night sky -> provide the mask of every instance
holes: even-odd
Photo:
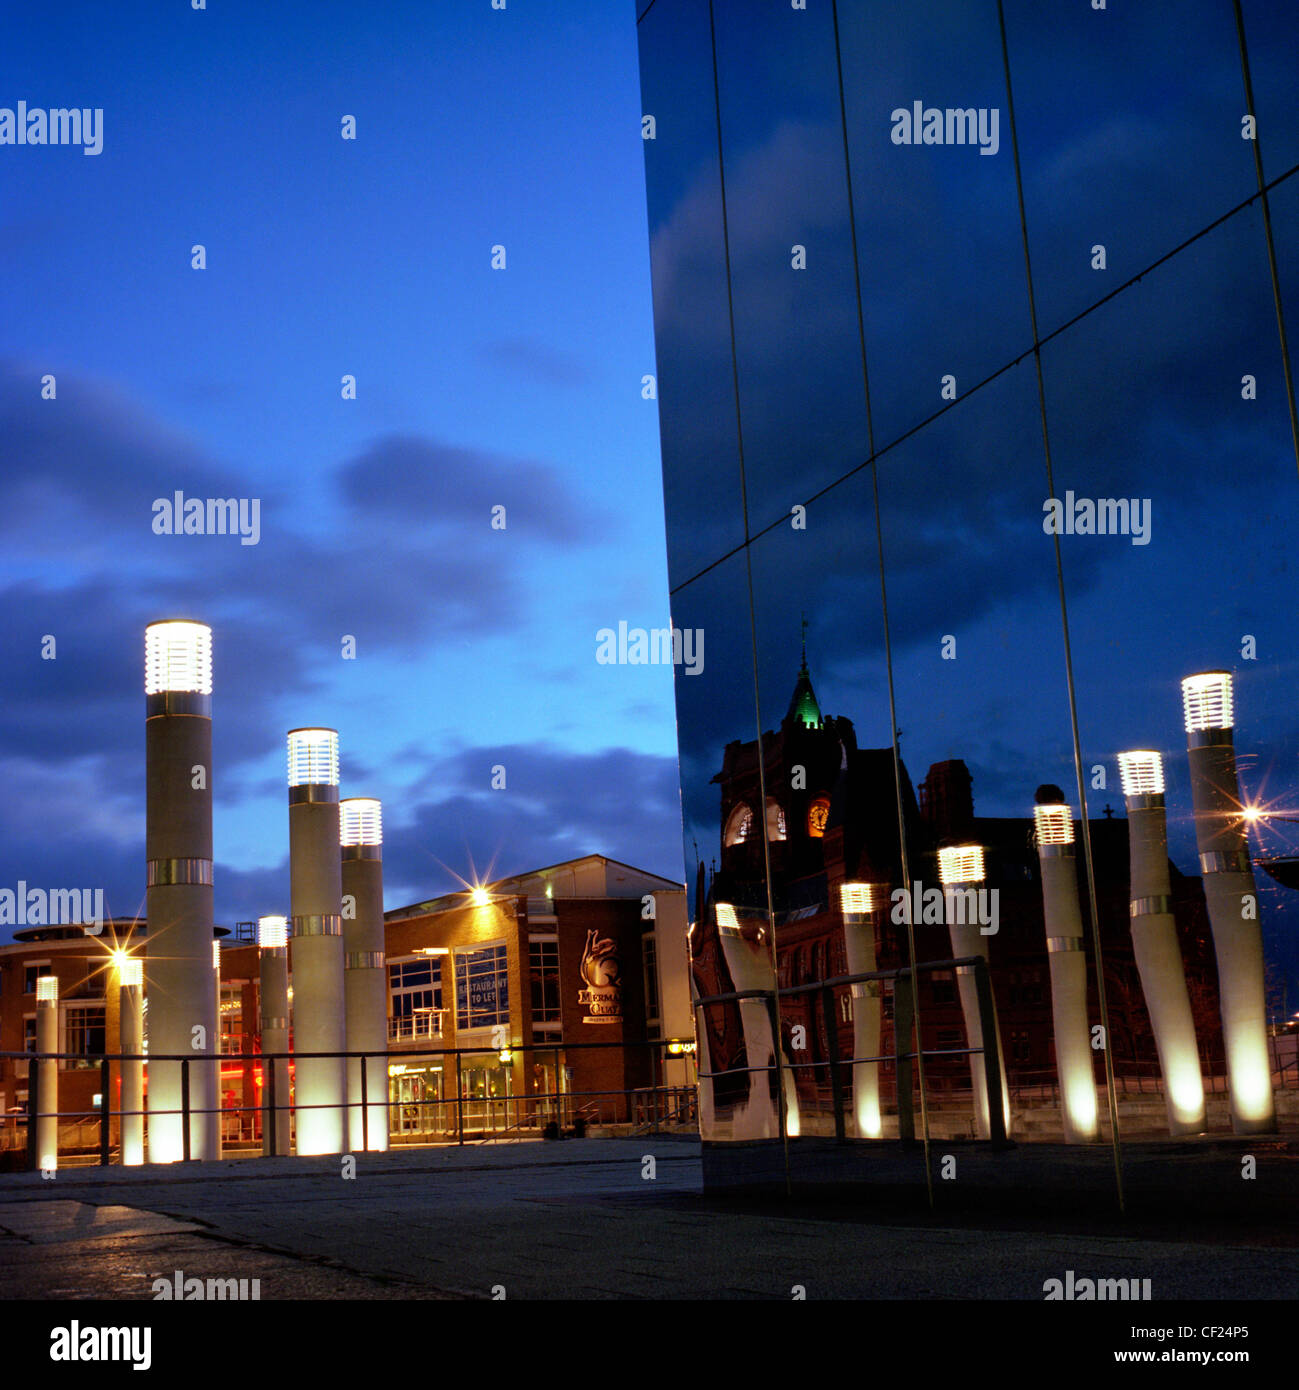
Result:
[[[387,905],[417,901],[477,874],[517,872],[585,853],[604,853],[679,878],[681,861],[671,678],[666,668],[597,665],[595,631],[608,624],[664,625],[668,607],[656,411],[640,388],[654,364],[634,12],[627,3],[483,4],[229,4],[198,11],[152,3],[23,8],[7,16],[0,60],[0,105],[103,107],[104,149],[0,147],[0,493],[3,695],[0,711],[0,885],[103,886],[110,915],[144,910],[144,625],[186,615],[213,627],[216,910],[219,924],[288,909],[285,731],[309,723],[339,728],[343,793],[384,800]],[[261,540],[153,534],[153,500],[185,496],[261,498]],[[55,374],[57,399],[40,399],[44,374]],[[206,246],[207,270],[191,269],[193,245]],[[356,376],[356,400],[341,399],[343,374]],[[506,246],[506,270],[491,269],[493,245]],[[45,634],[57,638],[56,660],[40,659]],[[491,790],[491,768],[505,765],[506,789]],[[356,660],[341,659],[343,636],[356,637]],[[347,114],[356,116],[357,140],[340,138]],[[506,530],[490,528],[496,504],[506,506]]]

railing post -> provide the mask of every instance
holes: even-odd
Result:
[[[1005,1112],[1001,1081],[1001,1063],[993,997],[987,963],[979,958],[973,966],[983,1048],[982,1058],[989,1111],[989,1140],[995,1145],[1006,1145]]]
[[[40,1111],[40,1082],[41,1068],[37,1058],[40,1054],[34,1053],[28,1067],[27,1165],[32,1172],[39,1168],[39,1160],[37,1130],[37,1122]]]
[[[915,1015],[914,1006],[915,980],[909,971],[902,971],[894,978],[894,994],[893,1023],[898,1122],[898,1137],[902,1140],[915,1140],[915,1129],[913,1083],[913,1060],[910,1054]],[[916,1036],[916,1051],[920,1050],[921,1040]]]
[[[652,1046],[650,1050],[651,1078],[651,1086],[650,1101],[653,1117],[652,1122],[654,1132],[659,1132],[662,1127],[663,1121],[660,1105],[659,1080],[660,1076],[660,1054],[657,1046]]]
[[[562,1093],[562,1075],[560,1067],[560,1054],[557,1048],[554,1053],[555,1081],[556,1090],[555,1094],[556,1106],[556,1140],[564,1140],[564,1123]]]
[[[263,1122],[267,1143],[268,1156],[273,1157],[277,1156],[277,1144],[276,1061],[274,1057],[268,1062],[263,1054],[264,1079],[266,1094],[266,1104]]]
[[[111,1113],[110,1098],[110,1068],[108,1055],[101,1056],[100,1068],[101,1096],[100,1119],[100,1166],[109,1166],[110,1138],[109,1129]]]
[[[369,1146],[367,1068],[368,1058],[364,1054],[361,1058],[360,1083],[360,1095],[362,1111],[361,1121],[362,1135],[362,1150],[368,1152]]]
[[[458,1144],[463,1145],[464,1141],[464,1121],[463,1098],[462,1063],[461,1053],[457,1048],[456,1055],[456,1075]]]
[[[190,1104],[190,1088],[189,1057],[181,1059],[181,1098],[183,1137],[183,1161],[190,1161],[191,1157]]]
[[[846,1133],[841,1066],[838,1056],[838,1039],[832,988],[823,984],[819,992],[821,999],[829,1066],[836,1141],[842,1142],[846,1139]]]

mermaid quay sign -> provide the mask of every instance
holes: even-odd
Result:
[[[614,1024],[622,1022],[620,972],[616,945],[610,938],[598,938],[596,930],[590,929],[588,933],[581,962],[580,972],[588,987],[578,991],[578,1002],[587,1009],[582,1022],[588,1024]]]

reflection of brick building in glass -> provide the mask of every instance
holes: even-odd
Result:
[[[766,761],[760,786],[756,741],[729,743],[715,781],[720,787],[721,855],[706,900],[734,904],[742,921],[766,918],[764,862],[769,862],[779,985],[783,987],[833,978],[848,973],[838,887],[843,882],[887,883],[892,890],[903,884],[892,749],[859,749],[851,719],[822,716],[805,663],[779,731],[763,735]],[[1031,818],[976,817],[970,775],[961,759],[933,764],[916,795],[904,766],[898,770],[912,879],[927,890],[939,884],[936,850],[942,844],[977,843],[986,847],[987,887],[999,892],[998,930],[989,937],[991,972],[1011,1090],[1055,1085],[1056,1075],[1042,892]],[[1159,1075],[1155,1046],[1133,954],[1129,925],[1127,824],[1117,817],[1091,821],[1112,1052],[1116,1076],[1154,1081]],[[1212,948],[1200,882],[1170,867],[1175,913],[1204,1069],[1221,1071],[1222,1055]],[[965,1047],[965,1031],[953,973],[922,974],[918,1005],[926,1050]],[[790,1058],[822,1064],[828,1057],[825,1017],[812,994],[782,1003],[782,1031],[788,1051],[793,1027],[805,1025],[808,1051]],[[878,930],[875,950],[880,971],[907,965],[906,920],[891,907]],[[710,911],[694,935],[698,994],[731,990],[709,949]],[[935,1098],[970,1085],[964,1057],[927,1061],[926,1088]],[[916,920],[917,961],[951,957],[947,927]],[[798,1067],[799,1101],[820,1108],[828,1102],[827,1068]],[[852,1056],[851,998],[841,989],[835,998],[838,1057]],[[883,994],[882,1055],[893,1052],[892,998]],[[1099,1022],[1091,942],[1088,934],[1089,1021]],[[726,1028],[721,1006],[708,1009],[710,1029],[719,1034]],[[893,1096],[892,1067],[880,1074],[886,1100]],[[1104,1081],[1102,1056],[1096,1053],[1096,1078]],[[1032,805],[1033,787],[1025,786],[1026,810]]]

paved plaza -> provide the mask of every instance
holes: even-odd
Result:
[[[0,1299],[150,1298],[157,1277],[258,1278],[261,1299],[790,1299],[799,1285],[810,1299],[1042,1299],[1044,1281],[1072,1270],[1077,1277],[1150,1279],[1153,1298],[1292,1299],[1299,1294],[1299,1235],[1292,1226],[1209,1224],[1194,1233],[1130,1220],[1014,1220],[1013,1213],[929,1214],[920,1203],[895,1210],[851,1207],[834,1200],[736,1200],[704,1195],[698,1142],[649,1137],[422,1149],[358,1158],[350,1179],[340,1158],[254,1159],[166,1167],[66,1169],[50,1180],[28,1173],[0,1177]]]

